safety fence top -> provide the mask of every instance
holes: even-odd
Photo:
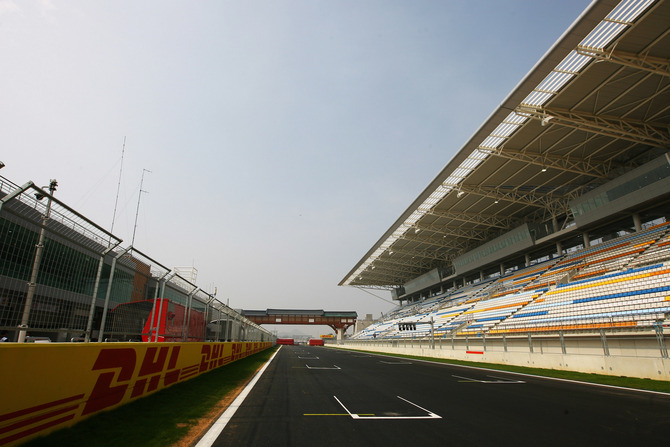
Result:
[[[44,224],[48,230],[72,241],[97,253],[102,253],[107,247],[119,245],[122,240],[62,202],[52,194],[50,207],[49,218]],[[2,200],[2,211],[17,215],[37,226],[41,226],[43,218],[47,210],[49,193],[43,188],[36,186],[32,181],[20,186],[1,176],[0,175],[0,196]]]

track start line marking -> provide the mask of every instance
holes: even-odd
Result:
[[[394,362],[380,361],[380,363],[392,365],[410,365],[413,363],[411,362],[404,362],[402,361],[398,362]]]
[[[315,413],[313,414],[303,414],[303,416],[345,416],[349,417],[352,416],[348,413],[337,413],[329,414],[325,413],[323,414]],[[373,414],[358,414],[358,416],[376,416]]]
[[[311,369],[330,370],[341,370],[341,368],[339,366],[335,365],[332,366],[334,367],[312,367],[308,365],[305,365],[307,369]]]
[[[400,396],[395,396],[399,399],[421,410],[426,413],[426,415],[412,416],[377,416],[365,414],[359,414],[353,413],[335,396],[333,396],[352,419],[379,420],[390,420],[388,419],[396,420],[429,419],[442,419],[442,417]]]
[[[451,376],[464,380],[459,380],[459,382],[470,382],[485,383],[489,384],[494,383],[509,384],[513,384],[526,383],[525,381],[515,380],[506,379],[493,376],[486,376],[498,380],[483,380],[454,375]]]

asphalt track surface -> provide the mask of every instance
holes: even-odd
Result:
[[[329,348],[301,346],[283,346],[215,442],[213,446],[338,446],[486,446],[495,445],[536,446],[637,446],[670,440],[670,395],[635,391],[473,368],[431,363]]]

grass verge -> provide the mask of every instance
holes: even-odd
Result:
[[[190,430],[212,411],[223,398],[249,381],[257,370],[269,359],[277,348],[255,354],[182,383],[162,390],[116,409],[95,415],[73,426],[30,441],[21,446],[32,447],[90,445],[105,447],[165,447],[177,443],[189,434]]]
[[[416,356],[401,354],[380,352],[374,351],[356,350],[350,349],[353,351],[384,355],[395,357],[466,366],[485,368],[502,371],[506,371],[548,377],[592,383],[661,392],[670,393],[670,382],[620,376],[614,376],[595,374],[549,369],[524,367],[512,365],[472,362],[449,359]]]

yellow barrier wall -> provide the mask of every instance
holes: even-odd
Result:
[[[111,409],[239,359],[266,349],[273,345],[269,342],[212,343],[192,343],[160,343],[68,344],[64,343],[24,344],[4,343],[0,345],[0,445],[17,445],[31,438],[62,428],[73,425],[82,419],[103,410]]]

